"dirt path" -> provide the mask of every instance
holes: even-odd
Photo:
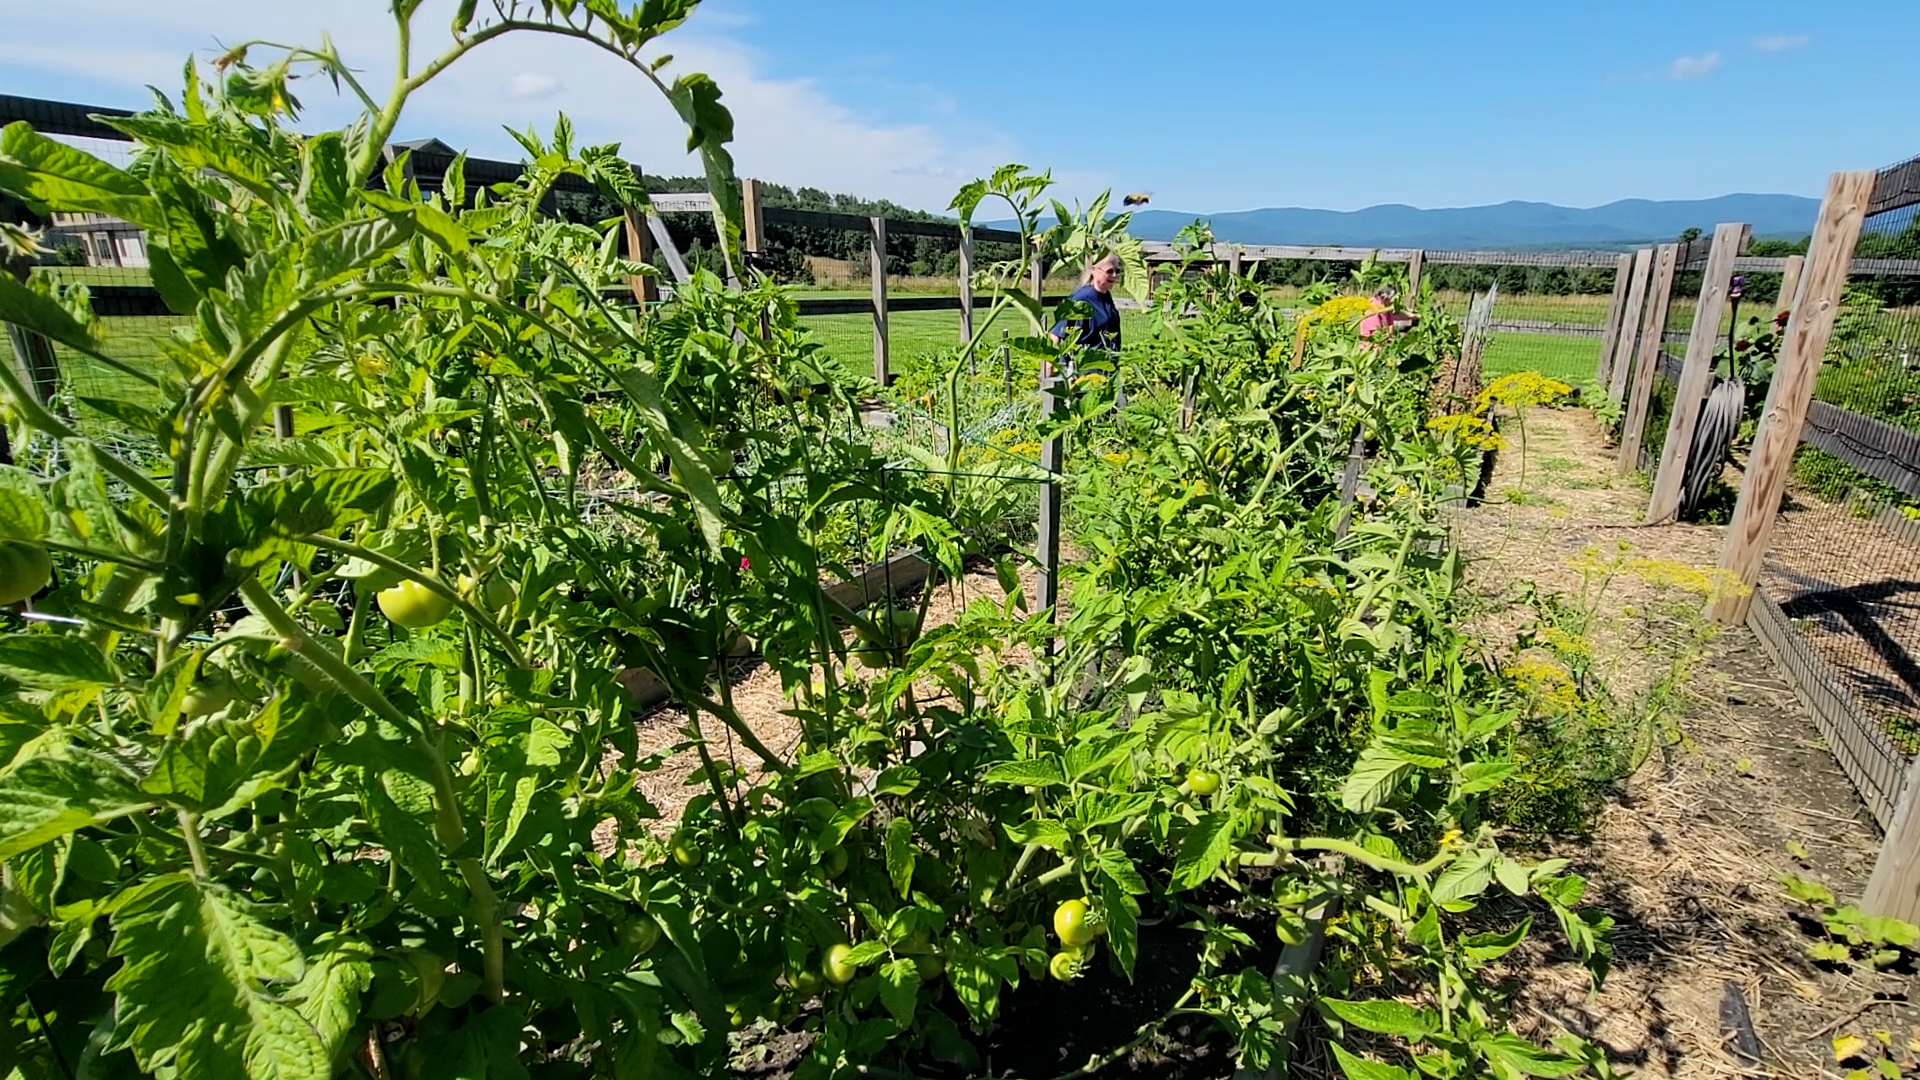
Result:
[[[1504,424],[1508,441],[1484,506],[1461,514],[1457,536],[1474,563],[1469,579],[1495,612],[1526,587],[1594,598],[1598,565],[1617,569],[1593,604],[1593,642],[1620,700],[1641,701],[1665,688],[1675,691],[1662,745],[1610,800],[1588,838],[1555,845],[1590,880],[1588,896],[1616,919],[1614,968],[1600,993],[1589,993],[1583,973],[1561,957],[1536,951],[1515,971],[1518,1013],[1543,1038],[1567,1029],[1603,1042],[1618,1063],[1642,1075],[1688,1077],[1743,1075],[1722,1047],[1721,1006],[1729,982],[1742,989],[1771,1075],[1785,1077],[1844,1076],[1829,1043],[1835,1036],[1886,1031],[1897,1048],[1920,1034],[1920,1010],[1907,1000],[1912,974],[1813,963],[1780,878],[1791,873],[1827,885],[1843,902],[1860,894],[1879,845],[1877,830],[1796,699],[1746,628],[1724,628],[1705,641],[1688,636],[1705,624],[1648,616],[1662,596],[1709,584],[1722,530],[1705,526],[1636,527],[1648,495],[1639,480],[1614,476],[1613,452],[1586,410],[1535,410],[1528,413],[1524,481],[1517,424]],[[1674,642],[1697,640],[1700,661],[1671,679]],[[1497,644],[1514,619],[1511,610],[1489,617],[1489,635]]]

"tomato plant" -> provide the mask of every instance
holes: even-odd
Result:
[[[136,141],[135,166],[123,170],[15,124],[0,135],[0,191],[37,212],[113,213],[148,230],[155,286],[182,321],[154,372],[116,356],[93,327],[84,291],[0,277],[0,316],[126,373],[147,395],[108,437],[55,416],[0,367],[7,419],[53,466],[0,470],[0,551],[16,601],[39,593],[58,554],[62,583],[0,637],[0,959],[9,1051],[35,1076],[83,1058],[101,1071],[290,1077],[434,1073],[718,1074],[756,1019],[805,1029],[803,1080],[938,1061],[981,1068],[974,1041],[1032,981],[1129,979],[1155,926],[1200,927],[1199,995],[1255,1068],[1275,1061],[1283,1012],[1311,1002],[1258,969],[1245,923],[1300,937],[1309,903],[1343,897],[1331,968],[1312,999],[1359,1030],[1384,1010],[1349,1007],[1342,972],[1384,972],[1363,990],[1435,1002],[1385,1033],[1447,1047],[1450,1076],[1517,1050],[1479,973],[1529,929],[1462,925],[1494,886],[1543,904],[1577,953],[1603,971],[1605,919],[1579,907],[1581,879],[1504,854],[1485,799],[1509,773],[1517,702],[1457,629],[1459,568],[1439,510],[1477,452],[1427,430],[1421,338],[1366,345],[1334,316],[1293,322],[1216,268],[1170,287],[1156,310],[1165,333],[1129,357],[1139,392],[1125,405],[1098,380],[1063,390],[1060,411],[1008,421],[1069,446],[1070,609],[1032,610],[1008,545],[1043,473],[1007,445],[916,447],[859,423],[873,386],[841,376],[799,324],[792,294],[760,279],[734,290],[704,272],[644,313],[616,301],[646,269],[620,257],[618,227],[548,213],[553,184],[570,175],[625,211],[647,199],[614,146],[579,146],[570,123],[520,136],[529,165],[515,183],[469,186],[460,162],[429,192],[383,150],[409,95],[465,52],[507,32],[555,32],[611,50],[667,95],[708,169],[727,255],[741,266],[726,113],[712,82],[637,59],[693,2],[501,2],[484,18],[463,6],[451,46],[376,102],[332,50],[243,45],[148,112],[109,121]],[[1032,259],[1119,251],[1135,285],[1140,251],[1101,200],[1073,212],[1045,198],[1051,180],[1011,165],[959,192],[960,217],[1004,200],[1022,230],[1015,258],[980,271],[990,313],[1025,314],[1036,331],[1060,315],[1023,290]],[[929,625],[930,590],[855,611],[831,585],[908,548],[932,564],[935,586],[995,558],[1008,594]],[[694,795],[671,822],[634,785],[667,755],[642,752],[629,684],[644,672],[673,699]],[[744,636],[783,682],[798,739],[776,751],[735,701],[725,665]],[[295,132],[295,75],[334,79],[367,108],[338,131]],[[952,433],[989,414],[955,351],[924,402]],[[1339,528],[1338,471],[1356,431],[1380,447],[1367,479],[1379,496]],[[1023,369],[1070,368],[1071,349],[1035,332],[1014,342]],[[1526,1060],[1565,1073],[1585,1062],[1564,1047]],[[279,408],[299,419],[288,439],[270,425]],[[1169,421],[1193,386],[1192,425]],[[714,753],[720,729],[746,762]]]

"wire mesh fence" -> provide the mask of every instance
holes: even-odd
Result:
[[[1616,255],[1596,252],[1431,252],[1426,254],[1424,275],[1450,313],[1465,317],[1474,298],[1494,294],[1483,361],[1487,378],[1519,371],[1531,371],[1577,386],[1594,379],[1614,288]]]
[[[1884,208],[1867,216],[1816,387],[1815,399],[1764,566],[1761,587],[1804,650],[1814,676],[1827,680],[1844,718],[1837,749],[1884,824],[1898,795],[1904,764],[1920,746],[1920,192],[1903,199],[1875,199]],[[1911,174],[1911,163],[1881,172],[1883,182]]]

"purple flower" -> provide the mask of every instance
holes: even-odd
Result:
[[[1728,294],[1730,298],[1737,299],[1742,296],[1744,284],[1744,277],[1741,275],[1734,275],[1731,279]]]

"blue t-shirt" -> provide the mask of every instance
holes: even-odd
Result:
[[[1079,317],[1062,320],[1051,330],[1055,336],[1070,344],[1077,344],[1085,348],[1117,352],[1121,346],[1121,322],[1118,310],[1110,294],[1103,294],[1089,284],[1084,284],[1069,295],[1068,300],[1087,304],[1092,310],[1091,318]]]

